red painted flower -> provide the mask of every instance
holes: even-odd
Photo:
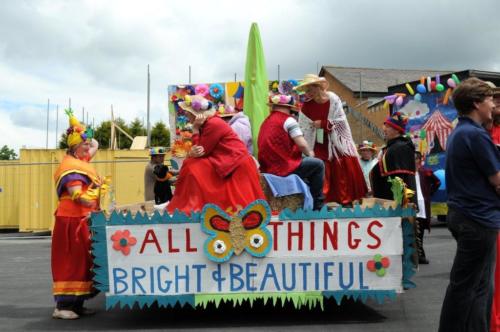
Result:
[[[390,265],[390,259],[387,257],[382,257],[382,255],[378,254],[376,254],[373,259],[374,260],[369,260],[367,263],[367,269],[371,272],[375,272],[377,276],[382,277],[386,274],[386,270]]]
[[[136,244],[137,242],[136,238],[130,235],[130,230],[126,230],[122,231],[118,230],[111,236],[111,240],[113,241],[113,249],[117,251],[121,251],[124,255],[128,256],[130,252],[130,247]]]

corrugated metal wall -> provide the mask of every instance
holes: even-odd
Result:
[[[32,149],[28,150],[21,149],[19,161],[6,161],[0,164],[0,204],[0,228],[17,228],[21,231],[43,231],[52,229],[54,220],[53,214],[57,204],[53,178],[53,174],[65,153],[65,150]],[[98,173],[102,176],[110,175],[117,205],[136,203],[144,201],[144,168],[149,159],[147,150],[134,151],[124,150],[99,150],[92,162]]]
[[[10,161],[1,160],[0,163],[0,228],[5,229],[18,228],[19,220],[19,176],[18,167],[19,162],[18,160]]]

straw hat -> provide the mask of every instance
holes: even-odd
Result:
[[[500,94],[500,87],[497,87],[493,82],[489,81],[485,81],[485,82],[493,91],[494,96],[499,96]]]
[[[375,154],[377,151],[377,149],[374,143],[370,141],[365,140],[362,142],[363,143],[358,145],[358,149],[359,151],[364,150],[370,150],[374,152]]]
[[[314,74],[306,74],[304,78],[300,83],[300,84],[293,88],[296,90],[302,91],[305,90],[307,86],[314,85],[320,85],[323,89],[327,89],[329,85],[328,81],[323,77],[320,77]]]
[[[200,95],[187,95],[184,97],[184,101],[178,103],[179,107],[188,112],[196,116],[196,115],[200,114],[209,113],[213,114],[216,112],[213,108],[213,103]]]
[[[281,94],[275,94],[277,95],[270,96],[269,99],[268,105],[272,107],[275,106],[289,107],[291,110],[296,110],[297,108],[295,104],[295,100],[293,96],[289,95]]]

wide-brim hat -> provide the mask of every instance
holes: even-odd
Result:
[[[297,106],[295,104],[295,99],[294,97],[290,95],[281,94],[277,94],[269,97],[268,105],[272,107],[275,106],[280,106],[289,108],[292,110],[297,110]]]
[[[295,90],[301,91],[305,90],[306,87],[313,85],[319,85],[325,90],[329,87],[329,83],[324,77],[320,77],[314,74],[306,74],[303,79],[298,85],[293,88]]]
[[[200,95],[186,95],[184,101],[179,102],[178,105],[180,108],[196,116],[196,115],[211,112],[209,113],[214,113],[215,111],[213,108],[213,103]]]
[[[374,152],[377,152],[377,149],[374,143],[369,141],[366,141],[366,140],[361,143],[363,144],[359,144],[358,147],[358,151],[365,150],[370,150]]]
[[[485,81],[486,84],[491,88],[493,92],[493,96],[499,96],[500,94],[500,87],[497,87],[493,82],[489,81]]]

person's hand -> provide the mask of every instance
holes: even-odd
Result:
[[[307,156],[312,157],[314,158],[315,156],[315,154],[313,150],[310,150],[308,154],[307,155]]]
[[[189,154],[191,158],[192,157],[197,158],[202,156],[206,153],[205,152],[203,147],[198,145],[193,145],[191,149]]]
[[[316,128],[321,128],[322,121],[321,120],[317,120],[313,122],[313,126]]]
[[[203,124],[206,121],[207,117],[203,114],[197,114],[193,122],[193,130],[194,130],[198,131],[199,129]]]
[[[93,199],[88,199],[90,198],[85,197],[85,195],[82,195],[78,200],[79,204],[84,205],[82,206],[88,207],[94,209],[98,208],[97,207],[97,201]]]

